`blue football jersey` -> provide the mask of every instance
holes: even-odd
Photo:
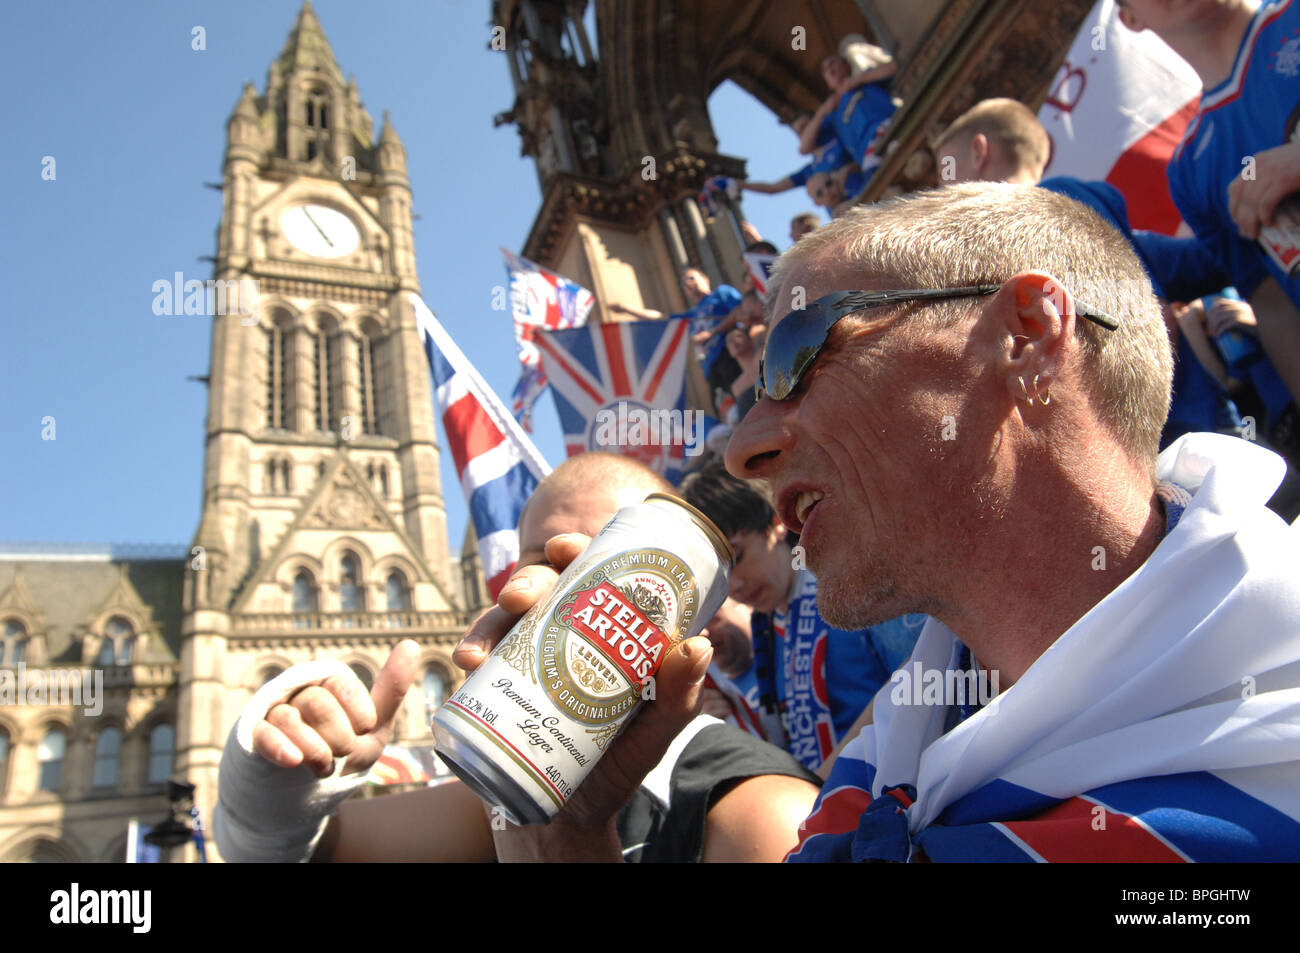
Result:
[[[1230,215],[1227,190],[1235,177],[1243,172],[1246,158],[1296,139],[1300,113],[1300,0],[1282,0],[1261,6],[1252,19],[1240,45],[1230,77],[1214,88],[1203,92],[1199,108],[1169,164],[1168,175],[1172,196],[1182,215],[1209,252],[1225,263],[1243,297],[1248,297],[1270,273],[1300,309],[1300,280],[1287,277],[1258,245],[1241,237]]]

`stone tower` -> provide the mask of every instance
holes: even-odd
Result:
[[[293,663],[319,657],[340,658],[369,683],[399,637],[413,637],[425,646],[423,688],[409,693],[395,740],[427,738],[426,702],[436,705],[455,680],[449,653],[464,627],[450,570],[430,380],[408,293],[419,291],[412,234],[411,191],[404,148],[386,112],[377,137],[354,80],[344,80],[310,2],[305,2],[279,56],[270,65],[264,92],[247,83],[229,119],[215,269],[217,311],[213,326],[202,513],[187,566],[178,719],[177,772],[197,784],[200,810],[210,818],[221,748],[245,700],[264,680]]]

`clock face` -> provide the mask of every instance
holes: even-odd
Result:
[[[360,237],[357,228],[347,216],[332,208],[314,204],[293,207],[283,213],[280,223],[283,234],[297,249],[313,257],[331,259],[351,254],[358,246]]]

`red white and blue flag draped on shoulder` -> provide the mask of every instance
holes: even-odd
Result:
[[[517,524],[525,503],[550,468],[526,434],[446,332],[418,295],[410,295],[432,376],[436,402],[440,411],[446,438],[469,509],[470,520],[474,526],[483,573],[491,597],[495,599],[514,568],[519,552]]]
[[[1263,507],[1286,472],[1284,461],[1251,442],[1216,434],[1185,434],[1161,454],[1157,468],[1168,528],[1164,539],[1138,570],[1062,634],[1015,683],[975,709],[939,696],[973,680],[971,652],[935,618],[927,621],[911,658],[874,697],[874,722],[841,749],[789,861],[843,861],[1194,862],[1300,861],[1300,588],[1293,569],[1300,561],[1300,533]]]
[[[658,320],[594,324],[570,330],[543,332],[536,339],[555,400],[568,456],[595,449],[631,456],[655,470],[675,485],[685,472],[685,441],[663,433],[667,421],[686,430],[685,398],[686,364],[691,342],[689,317]],[[671,416],[650,417],[651,411],[669,411]],[[640,427],[652,418],[654,426]]]
[[[1100,0],[1082,25],[1037,116],[1052,138],[1052,155],[1044,177],[1067,176],[1086,181],[1107,181],[1124,195],[1132,227],[1173,235],[1182,218],[1171,198],[1165,169],[1198,105],[1201,84],[1195,71],[1150,30],[1135,34],[1120,23],[1115,0]]]
[[[508,275],[509,296],[519,356],[523,369],[512,396],[511,412],[527,431],[531,432],[531,407],[548,384],[535,341],[538,331],[563,329],[585,325],[595,302],[593,294],[579,285],[502,248]]]

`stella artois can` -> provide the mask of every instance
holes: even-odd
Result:
[[[431,722],[439,755],[488,805],[497,806],[515,824],[544,824],[557,814],[642,703],[653,699],[655,674],[668,652],[679,642],[698,633],[726,599],[733,553],[726,539],[702,513],[672,495],[656,492],[639,504],[622,508],[560,577],[551,596],[527,612],[495,650],[436,713]]]

